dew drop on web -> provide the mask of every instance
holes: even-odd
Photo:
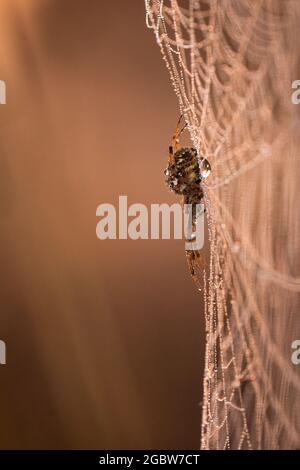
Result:
[[[207,159],[202,159],[200,163],[200,170],[202,178],[205,179],[209,176],[211,172],[211,168],[210,164]]]

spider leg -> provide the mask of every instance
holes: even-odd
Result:
[[[204,264],[204,258],[202,258],[201,250],[192,249],[190,250],[185,250],[189,270],[192,278],[198,290],[200,291],[202,290],[201,279],[203,274]],[[192,226],[193,234],[196,230],[196,204],[192,203],[192,210],[188,217],[192,217],[189,222]],[[184,196],[184,203],[186,204],[191,203],[188,197]]]
[[[191,276],[197,288],[197,289],[201,291],[203,286],[202,287],[201,282],[200,280],[202,276],[202,271],[204,267],[202,262],[201,261],[201,255],[199,250],[186,250],[186,256],[190,273]]]
[[[183,115],[180,115],[175,131],[173,135],[172,141],[172,145],[175,150],[178,150],[179,148],[179,138],[181,134],[185,129],[187,126],[187,122],[180,130],[180,125]]]
[[[173,147],[171,146],[169,146],[169,160],[168,158],[169,163],[170,163],[174,164],[175,162],[174,154],[173,151]]]
[[[174,153],[180,148],[179,139],[179,138],[181,134],[185,129],[187,126],[187,122],[180,130],[180,125],[183,115],[180,115],[175,131],[172,138],[172,144],[169,148],[169,162],[175,163],[174,162]]]

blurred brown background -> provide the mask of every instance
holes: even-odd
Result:
[[[43,448],[47,449],[108,448],[199,448],[204,335],[201,310],[201,298],[188,275],[182,241],[101,241],[96,238],[96,207],[103,202],[117,203],[119,194],[127,194],[130,204],[136,202],[147,204],[177,201],[165,188],[163,176],[169,142],[178,116],[178,105],[152,32],[146,29],[143,0],[114,1],[86,0],[1,0],[0,57],[0,78],[7,84],[7,105],[0,107],[0,118],[1,298],[0,336],[7,344],[7,365],[0,367],[1,448]]]

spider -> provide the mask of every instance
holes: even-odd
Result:
[[[186,123],[180,130],[180,125],[182,118],[182,114],[178,121],[172,140],[172,144],[169,148],[169,154],[168,165],[164,172],[165,176],[165,180],[169,188],[178,195],[182,195],[184,204],[192,204],[192,227],[194,232],[196,221],[196,210],[197,204],[203,203],[203,191],[201,185],[201,181],[209,175],[211,168],[208,160],[201,158],[199,163],[198,154],[196,149],[191,147],[180,147],[179,138],[188,125]],[[200,250],[186,250],[186,254],[191,275],[197,285],[199,284],[196,271],[197,267],[197,261],[200,256]],[[194,241],[190,238],[189,242]]]

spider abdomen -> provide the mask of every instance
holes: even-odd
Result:
[[[181,148],[174,154],[173,158],[169,161],[168,166],[165,171],[165,179],[168,186],[171,190],[177,194],[184,195],[186,200],[192,203],[197,202],[200,198],[201,189],[200,188],[201,177],[197,153],[196,149],[192,148]]]

